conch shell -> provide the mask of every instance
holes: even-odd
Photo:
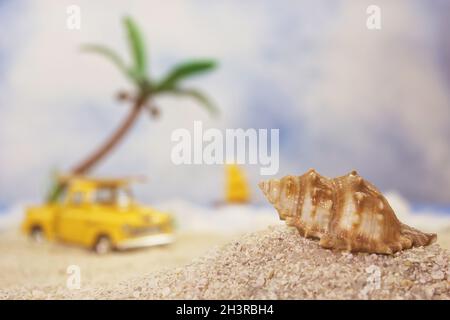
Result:
[[[347,175],[331,179],[322,176],[311,168],[307,173],[300,176],[286,176],[279,180],[274,179],[261,182],[259,185],[267,199],[272,203],[278,212],[281,220],[285,220],[287,225],[295,227],[302,236],[321,239],[319,243],[322,247],[356,252],[364,252],[386,254],[392,254],[398,251],[417,246],[426,246],[436,241],[436,235],[422,232],[400,222],[385,198],[376,187],[353,171]]]

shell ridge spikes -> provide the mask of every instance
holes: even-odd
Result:
[[[417,246],[425,246],[429,245],[433,243],[437,240],[437,238],[436,234],[428,233],[424,233],[416,229],[405,224],[401,223],[401,234],[406,238],[411,241],[411,243],[410,247]]]

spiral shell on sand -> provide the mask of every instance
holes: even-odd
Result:
[[[267,199],[272,203],[278,212],[281,220],[285,220],[287,225],[295,227],[302,236],[321,239],[319,243],[322,247],[356,252],[364,252],[386,254],[392,254],[398,251],[417,246],[426,246],[436,241],[436,235],[422,232],[400,222],[385,198],[376,187],[353,171],[347,175],[331,179],[322,176],[312,169],[300,176],[286,176],[279,180],[275,179],[261,182],[259,185]]]

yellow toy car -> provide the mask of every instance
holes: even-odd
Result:
[[[147,246],[168,244],[174,240],[173,233],[173,220],[171,215],[138,205],[133,199],[130,189],[131,179],[96,179],[76,176],[64,178],[65,193],[60,202],[27,208],[26,217],[22,225],[23,232],[29,235],[35,240],[39,241],[43,239],[55,240],[82,245],[91,248],[100,255],[115,249],[123,249]]]

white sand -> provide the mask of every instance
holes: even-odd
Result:
[[[236,233],[246,232],[257,229],[264,229],[267,224],[279,223],[273,208],[236,207],[204,208],[177,201],[167,204],[165,209],[175,212],[182,228],[178,240],[174,245],[164,248],[152,248],[113,254],[99,257],[82,248],[49,243],[38,246],[28,243],[24,236],[12,231],[0,232],[0,298],[34,299],[59,298],[207,298],[364,298],[364,287],[369,274],[364,270],[372,265],[380,265],[382,285],[380,289],[367,294],[367,298],[448,298],[448,255],[436,245],[428,248],[408,250],[395,257],[336,254],[318,247],[316,243],[302,238],[283,227],[279,227],[260,233],[250,234],[219,249],[211,251],[199,260],[191,262],[193,258],[198,257],[214,246],[239,238]],[[434,216],[425,216],[421,219],[408,213],[409,209],[402,210],[398,204],[401,219],[408,224],[410,218],[417,219],[412,225],[421,229],[426,222],[432,229],[423,230],[438,232],[438,244],[450,250],[450,230],[447,217],[442,217],[442,223],[437,223]],[[70,264],[80,265],[82,280],[81,290],[70,291],[66,287],[67,276],[66,269]],[[12,215],[14,223],[20,221],[22,213],[19,205]],[[445,275],[445,279],[429,281],[429,276],[440,277],[441,272]],[[441,259],[447,261],[442,265],[437,263]],[[415,259],[419,262],[412,262],[407,260]]]
[[[11,230],[7,232],[0,232],[0,299],[44,299],[50,297],[63,297],[58,293],[67,291],[66,284],[68,278],[67,269],[69,265],[76,265],[80,267],[81,275],[81,288],[88,291],[107,286],[147,273],[167,268],[172,268],[183,265],[208,251],[211,247],[225,243],[230,238],[214,234],[198,233],[184,233],[178,234],[176,243],[168,246],[147,248],[122,252],[113,252],[104,256],[98,256],[87,249],[76,246],[47,242],[40,244],[31,243],[26,237],[15,230]]]
[[[352,254],[321,249],[317,242],[300,237],[296,231],[283,226],[276,226],[260,232],[249,234],[218,249],[212,251],[184,267],[139,277],[123,282],[119,285],[82,293],[84,297],[97,298],[187,299],[450,299],[450,285],[449,252],[436,244],[423,248],[415,248],[398,253],[392,256],[369,254]],[[377,277],[380,281],[377,288]]]
[[[198,253],[204,241],[220,243],[217,238],[201,236],[181,239],[191,242],[171,249],[161,249],[112,255],[108,257],[98,257],[87,254],[79,249],[78,254],[68,249],[71,254],[64,256],[65,248],[54,244],[43,251],[25,249],[26,253],[0,277],[0,297],[12,299],[71,299],[75,298],[86,299],[450,299],[450,253],[437,244],[422,248],[415,248],[403,251],[392,256],[369,254],[353,254],[322,249],[316,241],[306,239],[298,235],[297,231],[283,226],[274,226],[262,231],[251,233],[209,251],[204,255],[181,267],[181,262],[185,263],[192,250]],[[65,289],[65,266],[73,261],[81,262],[84,280],[81,290]],[[2,257],[1,263],[2,271],[8,262]],[[164,264],[169,267],[161,270]]]

